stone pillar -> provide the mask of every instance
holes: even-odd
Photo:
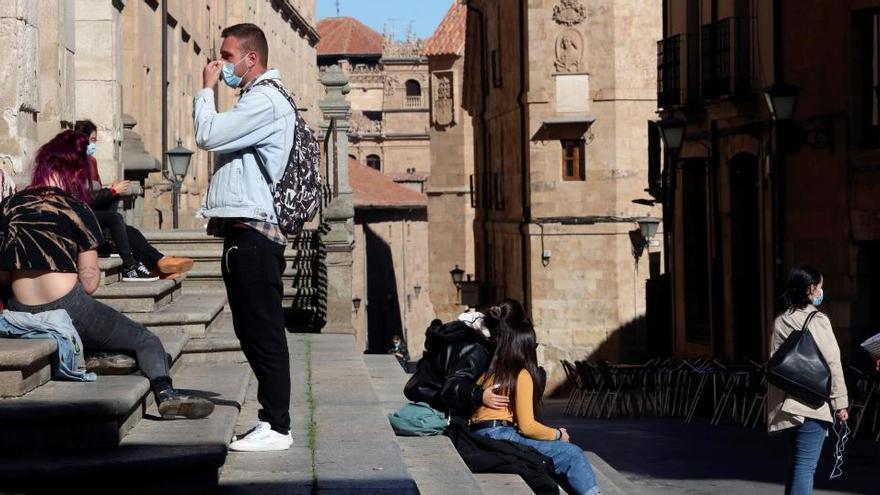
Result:
[[[74,0],[40,0],[38,21],[39,35],[39,60],[40,74],[39,81],[40,111],[37,122],[39,144],[46,143],[64,128],[73,125],[75,118],[74,54],[75,50],[74,15]]]
[[[341,333],[354,334],[352,299],[353,256],[354,238],[353,234],[354,220],[353,194],[349,183],[348,160],[348,137],[350,126],[351,104],[345,97],[350,91],[347,78],[338,66],[333,66],[322,75],[321,82],[325,89],[325,97],[319,104],[324,120],[321,126],[322,135],[326,136],[331,124],[331,119],[336,119],[337,137],[334,150],[325,151],[332,158],[335,154],[337,171],[335,173],[332,161],[326,179],[331,191],[338,191],[338,195],[331,196],[329,204],[324,211],[324,218],[329,227],[323,238],[327,253],[327,322],[322,332],[327,333]],[[334,177],[339,182],[334,184]]]
[[[35,154],[39,146],[37,126],[39,107],[38,48],[39,40],[38,24],[39,2],[27,0],[5,0],[0,3],[0,44],[4,47],[0,52],[0,98],[0,143],[0,168],[12,175],[20,187],[29,183]]]
[[[98,128],[97,159],[101,178],[105,183],[123,177],[119,158],[122,138],[122,102],[123,52],[121,28],[121,11],[125,4],[124,0],[75,0],[75,23],[77,51],[75,60],[76,119],[90,118]]]

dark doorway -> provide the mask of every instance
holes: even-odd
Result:
[[[880,331],[880,283],[880,241],[857,243],[855,289],[851,307],[850,326],[851,337],[849,341],[848,349],[842,349],[845,361],[849,356],[849,361],[856,365],[870,369],[872,364],[868,354],[860,345],[865,340]]]
[[[731,285],[733,308],[733,323],[735,354],[739,359],[746,357],[762,362],[765,337],[761,316],[760,220],[759,207],[760,196],[759,162],[756,156],[745,153],[734,155],[730,162],[730,218],[731,240],[729,244],[731,251]]]
[[[403,329],[392,254],[390,247],[369,225],[365,224],[364,229],[366,241],[367,308],[367,353],[385,354],[392,344],[393,335],[403,335]]]
[[[711,320],[710,281],[709,276],[711,272],[709,252],[707,161],[703,160],[687,160],[682,167],[682,194],[684,261],[684,301],[686,326],[685,330],[687,342],[707,345],[711,343]]]

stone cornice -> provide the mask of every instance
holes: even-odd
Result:
[[[306,37],[307,37],[311,46],[316,46],[320,39],[320,37],[316,29],[300,12],[297,8],[293,6],[290,0],[272,0],[272,4],[284,15],[289,16],[289,21],[294,28]]]

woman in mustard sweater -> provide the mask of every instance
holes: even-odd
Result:
[[[567,492],[582,495],[596,495],[600,494],[592,468],[580,447],[569,443],[569,436],[564,428],[551,428],[535,420],[535,412],[541,399],[542,390],[535,386],[538,375],[536,335],[532,326],[527,320],[510,324],[506,332],[500,332],[501,337],[489,368],[479,382],[484,389],[493,388],[499,395],[509,396],[511,407],[504,409],[492,409],[482,405],[471,418],[470,429],[476,434],[499,440],[507,440],[530,446],[553,460],[556,473]]]

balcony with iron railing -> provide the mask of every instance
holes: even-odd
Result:
[[[700,37],[700,79],[701,95],[703,100],[715,100],[749,95],[755,91],[752,86],[753,78],[752,19],[732,17],[702,26]]]
[[[686,34],[679,34],[657,42],[657,91],[658,107],[668,109],[693,104],[699,102],[699,48],[698,39],[694,36]]]

